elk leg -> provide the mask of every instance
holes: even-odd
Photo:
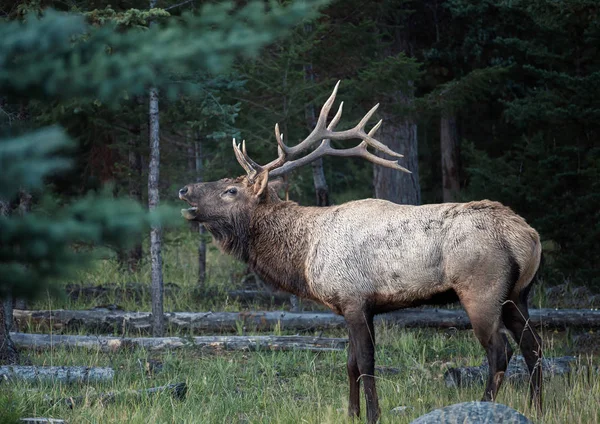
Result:
[[[507,338],[500,330],[502,326],[500,306],[495,310],[497,308],[485,308],[486,302],[478,302],[468,303],[462,302],[470,319],[475,334],[486,352],[489,366],[489,372],[486,386],[482,401],[495,401],[499,389],[503,380],[506,369],[513,353],[512,349]]]
[[[349,340],[348,355],[347,368],[350,391],[349,398],[348,415],[351,417],[360,417],[360,374],[353,340],[350,333],[349,335]]]
[[[509,362],[512,356],[513,352],[506,336],[498,331],[492,335],[491,339],[485,347],[487,355],[489,367],[489,373],[485,391],[482,400],[487,401],[496,401],[497,393],[502,383]]]
[[[511,333],[515,341],[519,346],[526,362],[530,375],[530,404],[534,403],[538,411],[542,413],[542,341],[539,335],[529,323],[529,315],[526,301],[510,299],[503,307],[502,316],[505,325]]]
[[[380,414],[374,376],[375,366],[375,336],[373,322],[373,315],[361,309],[356,311],[348,312],[344,314],[348,327],[350,339],[353,341],[353,348],[359,372],[359,377],[363,382],[366,401],[367,415],[367,423],[373,424],[378,421]]]

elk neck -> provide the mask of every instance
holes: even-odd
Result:
[[[315,219],[322,213],[324,208],[308,207],[303,207],[293,202],[277,202],[259,206],[255,211],[251,219],[248,250],[248,263],[257,274],[268,283],[278,288],[295,294],[304,298],[314,298],[306,281],[305,272],[309,245],[315,230]]]
[[[249,240],[250,216],[246,213],[241,213],[233,217],[232,221],[226,220],[219,220],[212,222],[205,222],[204,226],[213,236],[219,247],[222,251],[233,256],[242,261],[248,262],[249,255],[248,250]]]

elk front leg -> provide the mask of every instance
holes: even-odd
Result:
[[[348,327],[350,340],[352,340],[353,349],[359,373],[359,379],[362,380],[366,399],[367,417],[367,423],[374,424],[379,420],[380,413],[374,375],[375,365],[375,338],[372,314],[361,309],[359,310],[349,311],[344,314]],[[358,405],[358,385],[356,385],[356,402]],[[351,403],[353,400],[352,383],[351,382]]]
[[[349,383],[349,396],[348,415],[351,417],[360,417],[360,375],[355,348],[351,333],[349,331],[349,340],[348,355],[347,368]]]

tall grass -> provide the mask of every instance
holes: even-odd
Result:
[[[109,354],[96,351],[57,349],[32,354],[30,358],[36,364],[65,365],[112,366],[118,371],[115,380],[108,384],[64,385],[60,384],[4,385],[0,397],[0,405],[12,404],[22,414],[59,417],[74,423],[344,423],[352,422],[346,418],[347,399],[346,352],[229,352],[213,353],[194,350],[182,350],[158,354],[139,349],[125,352]],[[442,373],[448,366],[480,364],[484,353],[469,331],[452,333],[432,330],[405,330],[392,326],[378,326],[377,364],[385,368],[393,367],[397,373],[376,373],[382,412],[382,423],[405,423],[433,409],[455,403],[479,399],[484,387],[446,388]],[[545,382],[545,413],[539,418],[528,406],[526,384],[505,384],[501,389],[498,401],[508,405],[543,423],[600,423],[600,379],[587,371],[599,362],[593,358],[581,358],[580,368],[568,378],[556,377]],[[154,397],[132,395],[127,391],[185,381],[189,387],[187,400],[175,400],[167,392]],[[89,396],[90,403],[70,409],[62,405],[52,406],[47,399],[62,399],[71,396]],[[565,354],[561,343],[554,341],[556,334],[546,334],[548,356]],[[92,401],[94,393],[121,392],[114,403],[104,404]],[[162,371],[149,375],[144,365],[149,358],[163,363]],[[401,416],[390,411],[397,406],[410,406]],[[0,410],[0,417],[14,417],[14,412]]]

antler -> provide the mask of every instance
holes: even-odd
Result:
[[[322,107],[316,126],[308,137],[294,147],[288,147],[283,142],[283,137],[280,133],[278,124],[275,125],[275,133],[278,146],[278,158],[264,166],[258,165],[247,155],[244,142],[241,151],[234,139],[234,148],[238,161],[247,172],[249,178],[253,180],[257,173],[266,170],[274,177],[288,173],[294,169],[310,163],[324,156],[362,157],[376,164],[410,173],[408,169],[400,166],[397,160],[387,160],[370,153],[366,148],[370,146],[393,157],[400,158],[404,156],[394,151],[372,137],[382,124],[381,120],[366,134],[364,129],[368,121],[380,105],[375,105],[361,120],[354,128],[348,130],[336,132],[334,130],[341,117],[343,105],[343,101],[329,126],[326,125],[327,118],[336,96],[340,81],[338,81],[331,95]],[[363,140],[358,146],[346,149],[336,149],[330,146],[330,140],[344,140],[356,138]],[[307,155],[296,160],[289,161],[287,157],[294,157],[311,147],[321,140],[320,146]]]

